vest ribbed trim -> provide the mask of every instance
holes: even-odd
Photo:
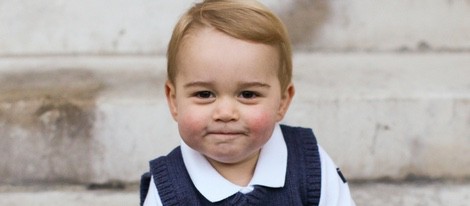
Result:
[[[151,174],[150,172],[146,172],[141,176],[140,185],[140,206],[143,206],[143,204],[148,193],[149,187],[151,183]]]
[[[290,157],[288,155],[290,162],[305,162],[305,164],[296,165],[288,166],[289,169],[296,168],[300,169],[305,171],[305,184],[301,185],[306,189],[306,195],[305,199],[307,205],[318,205],[319,203],[321,191],[321,164],[319,155],[317,142],[311,129],[281,125],[281,129],[282,131],[289,149],[289,153]],[[301,151],[295,148],[300,145],[302,146]],[[299,158],[298,160],[291,158]]]
[[[188,194],[183,191],[178,186],[178,184],[184,184],[189,185],[183,180],[186,177],[180,177],[177,175],[188,175],[186,169],[182,161],[177,161],[178,159],[182,159],[180,147],[176,147],[168,156],[175,156],[176,158],[161,157],[151,161],[150,164],[150,170],[153,175],[154,180],[155,184],[158,189],[159,195],[163,205],[168,206],[176,206],[181,205],[180,201],[185,199]],[[170,165],[172,170],[177,172],[170,172],[169,170]]]

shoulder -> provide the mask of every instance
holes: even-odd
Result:
[[[321,171],[322,175],[321,180],[321,187],[320,206],[333,205],[343,205],[347,206],[351,205],[355,205],[350,194],[349,187],[346,179],[341,172],[334,162],[324,149],[318,144],[321,164]]]
[[[150,164],[161,162],[168,161],[172,159],[178,158],[181,157],[181,146],[179,146],[175,148],[170,152],[166,155],[160,156],[150,161]]]
[[[171,152],[166,155],[158,157],[154,159],[149,161],[150,173],[154,174],[152,175],[160,174],[163,172],[167,171],[169,169],[176,167],[181,168],[179,167],[184,167],[184,165],[180,146],[174,148]]]
[[[310,128],[297,126],[293,126],[282,124],[280,124],[281,129],[283,133],[301,133],[299,134],[306,133],[313,133],[312,129]]]
[[[158,179],[163,179],[163,182],[168,182],[168,173],[172,173],[168,171],[172,166],[171,162],[177,161],[179,154],[181,154],[180,147],[178,146],[169,153],[167,155],[161,156],[149,161],[149,168],[150,166],[149,172],[144,173],[141,177],[140,186],[140,205],[161,205],[161,201],[158,192],[155,181],[154,176],[158,177]]]
[[[290,126],[281,124],[280,127],[285,140],[287,144],[294,143],[294,142],[298,144],[307,144],[315,146],[317,143],[317,141],[312,129],[311,128],[299,127]]]
[[[320,206],[335,205],[343,205],[347,206],[351,205],[355,205],[351,197],[348,185],[346,179],[327,152],[318,144],[315,136],[311,128],[287,126],[288,125],[281,125],[282,132],[287,145],[288,145],[289,153],[294,154],[292,150],[299,152],[304,151],[302,156],[309,157],[313,157],[308,162],[314,166],[308,168],[316,168],[316,170],[307,172],[313,172],[313,174],[320,174],[321,189],[320,190]]]
[[[141,197],[141,205],[146,206],[161,206],[162,204],[158,191],[155,185],[155,183],[153,177],[150,176],[149,180],[148,191],[144,197]]]

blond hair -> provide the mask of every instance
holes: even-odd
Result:
[[[281,20],[267,8],[258,2],[250,0],[206,0],[196,4],[191,8],[180,18],[175,27],[168,47],[167,56],[168,61],[167,66],[167,72],[169,81],[174,85],[176,80],[177,70],[176,65],[178,53],[184,38],[187,34],[195,30],[207,27],[213,28],[235,38],[274,46],[279,50],[280,64],[278,71],[278,76],[281,86],[283,92],[291,82],[292,76],[292,54],[291,47],[287,32]]]

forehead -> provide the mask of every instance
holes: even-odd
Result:
[[[179,70],[204,68],[241,70],[239,69],[247,68],[259,70],[265,73],[271,73],[276,74],[279,68],[279,53],[277,48],[270,45],[243,40],[232,37],[215,29],[206,27],[194,30],[186,34],[181,44],[176,60],[176,65]]]

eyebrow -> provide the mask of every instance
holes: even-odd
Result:
[[[184,88],[193,87],[199,87],[197,86],[204,87],[209,87],[215,84],[211,82],[201,81],[193,81],[195,82],[190,82],[186,84],[183,86]],[[253,82],[239,82],[238,84],[242,86],[243,87],[263,87],[268,88],[272,87],[268,84],[260,82],[255,81]]]
[[[198,87],[198,86],[202,87],[206,87],[212,85],[212,83],[203,81],[196,81],[187,83],[182,87],[186,88],[191,87]]]

